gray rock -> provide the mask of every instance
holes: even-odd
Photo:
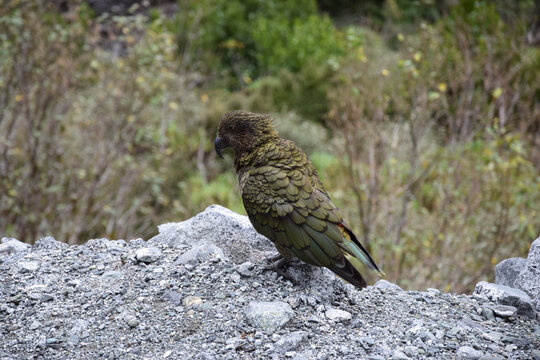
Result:
[[[388,282],[387,280],[382,279],[378,281],[377,281],[374,286],[375,287],[380,289],[386,291],[403,292],[403,289],[397,285],[393,283]]]
[[[496,316],[506,318],[513,316],[517,313],[517,308],[513,307],[514,306],[502,305],[494,305],[496,306],[491,306],[491,308]]]
[[[301,343],[307,339],[307,332],[303,331],[296,331],[290,333],[283,336],[275,342],[275,347],[278,351],[282,353],[290,351],[295,350],[299,347]]]
[[[111,280],[120,279],[123,277],[123,273],[122,271],[118,271],[111,270],[104,272],[101,276],[101,278],[105,280]]]
[[[266,238],[255,231],[248,218],[218,205],[211,205],[203,212],[190,219],[183,222],[165,224],[158,227],[159,233],[148,242],[158,242],[173,246],[184,244],[191,246],[200,242],[211,243],[222,249],[225,257],[237,265],[247,261],[253,261],[254,257],[261,260],[266,257],[268,251],[275,251],[273,244]]]
[[[457,353],[457,357],[458,359],[469,360],[476,360],[481,358],[484,354],[482,351],[477,350],[470,346],[462,346],[458,349]]]
[[[51,236],[47,236],[47,237],[40,238],[40,239],[36,241],[33,247],[33,250],[60,250],[68,248],[67,244],[56,240],[52,237]]]
[[[502,333],[493,331],[491,331],[482,334],[482,338],[489,340],[493,342],[497,343],[502,339],[503,335]]]
[[[13,238],[3,237],[0,242],[0,254],[10,255],[16,253],[20,252],[29,251],[30,247],[30,245]]]
[[[352,317],[351,313],[348,312],[340,309],[332,308],[330,309],[329,309],[325,312],[325,316],[329,319],[333,321],[338,322],[351,321]]]
[[[398,350],[394,350],[392,357],[392,359],[401,360],[405,360],[409,359],[409,356],[407,355],[402,351]]]
[[[481,281],[475,286],[474,294],[482,298],[496,302],[500,304],[512,306],[516,307],[519,315],[532,319],[536,318],[536,313],[533,307],[533,304],[531,299],[524,291],[506,286]]]
[[[246,218],[219,207],[211,207],[188,222],[170,225],[171,242],[137,239],[129,242],[98,239],[60,251],[54,246],[0,257],[0,359],[38,358],[57,359],[143,359],[294,359],[303,360],[356,359],[455,359],[459,347],[469,345],[484,353],[483,359],[531,359],[533,349],[540,349],[540,322],[522,317],[508,320],[495,316],[491,307],[498,305],[478,296],[441,293],[435,289],[407,292],[370,286],[360,291],[328,271],[295,261],[283,270],[294,280],[290,281],[271,271],[262,271],[264,259],[276,253],[273,244],[256,234]],[[196,256],[192,263],[175,264],[179,257],[191,249],[208,245],[221,249],[225,259],[218,259],[215,252]],[[278,303],[279,311],[254,315],[252,321],[248,317],[249,304],[254,302],[279,300],[290,304]],[[137,263],[136,250],[155,246],[162,251],[158,261],[145,266]],[[337,322],[324,315],[333,309],[346,310],[352,317],[351,321]],[[20,273],[20,261],[38,261],[40,266],[31,273]],[[487,321],[478,316],[485,308],[490,311],[494,321]]]
[[[253,272],[254,265],[253,263],[248,261],[249,262],[245,262],[236,267],[236,271],[241,275],[245,277],[249,277],[251,276]]]
[[[480,357],[479,360],[502,360],[505,359],[501,356],[493,354],[487,354]]]
[[[182,302],[182,295],[176,291],[168,290],[164,292],[163,297],[165,299],[169,301],[175,306],[177,306],[181,304]]]
[[[534,360],[540,360],[540,351],[539,349],[535,349],[531,351],[531,358]]]
[[[34,320],[30,325],[29,328],[30,330],[34,330],[39,328],[43,325],[38,321]]]
[[[516,287],[526,292],[530,297],[535,298],[539,297],[540,289],[540,236],[532,243],[526,261],[526,263],[523,269],[519,274],[516,280]]]
[[[512,287],[516,287],[515,283],[518,276],[525,266],[527,260],[523,258],[510,258],[500,262],[495,268],[495,283],[501,285]]]
[[[76,319],[72,324],[71,328],[69,330],[67,335],[72,336],[76,336],[78,340],[79,339],[83,339],[89,336],[88,327],[89,329],[89,323],[87,320],[81,319]]]
[[[67,280],[66,285],[75,288],[79,287],[81,284],[81,280],[77,279],[73,279],[68,281]]]
[[[209,257],[220,259],[226,259],[222,249],[215,245],[206,241],[202,241],[201,243],[196,244],[191,247],[191,249],[180,255],[175,262],[175,265],[191,264],[195,264],[199,261]]]
[[[32,273],[39,269],[40,263],[37,261],[29,260],[31,261],[19,261],[18,264],[19,272],[22,273]]]
[[[273,332],[282,327],[290,321],[294,315],[294,312],[290,305],[284,302],[278,301],[271,302],[253,301],[248,304],[248,305],[245,313],[248,321],[255,327],[259,328],[266,331]]]
[[[488,320],[493,320],[495,319],[495,315],[493,311],[490,307],[484,306],[481,311],[482,316]]]
[[[130,315],[126,317],[125,320],[127,324],[130,328],[134,328],[138,326],[140,323],[140,321],[134,316]]]
[[[414,358],[418,356],[419,352],[419,348],[415,346],[406,346],[404,350],[404,353],[410,357]]]
[[[50,294],[45,293],[43,294],[42,294],[40,298],[40,302],[47,302],[54,301],[54,296]]]
[[[139,262],[150,263],[156,262],[162,256],[162,252],[157,248],[153,247],[144,247],[146,248],[141,248],[137,250],[135,254],[136,258]]]

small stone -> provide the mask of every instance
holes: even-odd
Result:
[[[73,280],[69,280],[66,284],[68,286],[75,288],[79,287],[81,283],[81,281],[77,279],[71,279]]]
[[[119,279],[123,277],[123,272],[121,271],[105,271],[101,276],[102,279],[107,280],[112,280]]]
[[[340,309],[331,308],[333,309],[329,309],[324,313],[327,318],[336,322],[350,321],[352,319],[352,315],[348,312]]]
[[[384,291],[403,292],[403,289],[397,285],[386,280],[378,280],[374,285],[374,287],[378,288]]]
[[[479,360],[503,360],[503,358],[501,356],[492,354],[487,354],[480,357]]]
[[[222,249],[215,245],[204,241],[195,245],[191,249],[180,255],[174,263],[176,265],[195,264],[201,260],[205,258],[222,259],[226,259]]]
[[[236,271],[241,275],[245,277],[249,277],[252,275],[252,271],[254,267],[254,265],[253,263],[248,261],[243,263],[236,268]]]
[[[170,350],[166,351],[163,355],[163,358],[167,358],[172,354],[172,350]]]
[[[201,304],[201,308],[203,311],[207,311],[212,310],[213,306],[214,306],[213,302],[205,302]]]
[[[37,329],[43,325],[39,322],[35,320],[30,324],[29,328],[30,330],[34,330]]]
[[[372,347],[375,343],[375,342],[372,338],[368,337],[361,337],[357,340],[363,348],[367,350],[368,349]]]
[[[273,332],[282,327],[291,320],[294,315],[294,312],[289,304],[279,301],[269,302],[253,301],[248,304],[246,311],[247,320],[251,323],[252,326],[268,331]]]
[[[23,296],[23,295],[19,293],[19,294],[13,296],[7,299],[9,300],[7,301],[17,304],[22,300]]]
[[[43,237],[36,241],[33,247],[34,250],[59,250],[67,248],[69,246],[66,244],[56,240],[52,237],[48,236],[49,237]]]
[[[0,254],[6,254],[8,255],[13,254],[18,252],[29,251],[30,247],[30,245],[13,238],[3,237],[0,242]]]
[[[196,305],[200,305],[202,304],[202,300],[200,297],[194,296],[187,296],[184,300],[184,305],[187,306]]]
[[[494,313],[492,309],[487,307],[482,307],[481,310],[482,313],[481,313],[484,318],[488,320],[494,320],[495,318],[495,317]]]
[[[140,321],[134,316],[130,315],[126,317],[126,321],[127,325],[131,328],[133,328],[137,327],[140,323]]]
[[[181,304],[182,300],[182,296],[179,292],[171,290],[166,290],[163,295],[163,298],[169,301],[172,305],[177,306]]]
[[[536,349],[533,349],[531,352],[531,358],[534,360],[540,360],[540,350]]]
[[[297,331],[289,333],[283,336],[275,343],[275,347],[278,351],[283,352],[291,351],[296,349],[301,343],[307,339],[307,332],[303,331]]]
[[[476,360],[483,356],[484,355],[482,351],[477,350],[470,346],[463,346],[458,349],[457,353],[457,357],[458,359],[469,360]]]
[[[162,255],[161,251],[157,248],[153,247],[144,247],[146,248],[141,248],[137,250],[135,254],[136,258],[139,262],[147,263],[147,264],[155,262],[159,259]]]
[[[409,356],[410,357],[415,358],[419,353],[419,349],[415,346],[406,346],[404,350],[405,354]]]
[[[399,350],[394,350],[392,358],[398,360],[405,360],[409,359],[409,356],[408,356],[403,352]]]
[[[498,305],[494,305],[496,306],[491,306],[491,308],[496,316],[507,318],[513,316],[517,313],[517,308],[513,307],[514,306]]]
[[[500,341],[503,336],[503,334],[499,332],[492,331],[490,332],[484,333],[482,334],[482,338],[489,340],[496,343]]]
[[[45,293],[43,294],[42,294],[40,298],[40,302],[46,302],[53,301],[55,297],[50,294]]]
[[[230,278],[233,283],[237,283],[240,282],[241,279],[240,275],[236,273],[232,273],[230,276]]]
[[[37,261],[20,261],[18,264],[19,272],[22,273],[30,273],[34,272],[39,269],[40,263]]]
[[[70,335],[67,339],[67,343],[74,346],[78,344],[79,342],[79,337],[76,335]]]

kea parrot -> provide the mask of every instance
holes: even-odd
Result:
[[[222,149],[231,148],[234,152],[234,166],[238,177],[242,200],[249,219],[257,232],[271,240],[285,261],[294,257],[312,265],[327,268],[359,289],[366,287],[366,281],[355,266],[351,263],[357,259],[371,269],[381,273],[372,257],[355,236],[324,188],[314,167],[306,155],[294,142],[279,137],[270,116],[239,110],[226,113],[219,123],[215,145],[216,152],[222,158]]]

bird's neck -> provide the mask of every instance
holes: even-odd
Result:
[[[255,166],[262,161],[264,164],[265,160],[265,150],[270,144],[279,142],[280,138],[276,136],[274,137],[268,137],[267,141],[262,141],[255,145],[246,148],[236,149],[235,148],[234,166],[237,174],[240,174],[243,169],[248,168]]]

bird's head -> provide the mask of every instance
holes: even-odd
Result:
[[[256,147],[268,141],[277,138],[278,134],[273,125],[271,117],[267,115],[253,113],[241,110],[235,110],[224,115],[219,124],[215,144],[216,153],[223,158],[221,151],[226,148],[232,148],[237,155],[252,151]]]

